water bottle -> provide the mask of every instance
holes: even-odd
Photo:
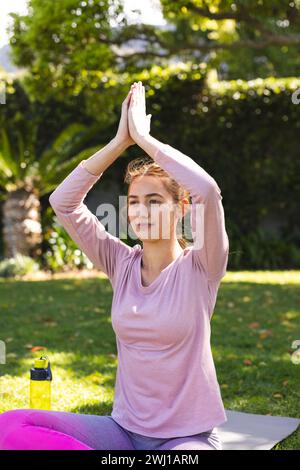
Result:
[[[43,356],[38,359],[34,359],[34,366],[30,370],[30,408],[50,410],[51,408],[51,388],[52,374],[50,366],[50,362],[48,356]]]

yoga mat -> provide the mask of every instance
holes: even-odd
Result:
[[[223,450],[269,450],[296,430],[300,423],[300,419],[287,417],[254,414],[229,410],[225,410],[228,421],[220,426],[216,426],[216,430],[218,431],[223,444]]]

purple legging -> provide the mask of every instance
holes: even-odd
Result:
[[[156,438],[144,436],[130,431],[122,427],[109,415],[92,415],[67,412],[30,409],[16,409],[0,414],[0,450],[130,450],[149,449],[161,450],[165,449],[172,450],[222,450],[222,445],[217,433],[214,429],[190,436],[170,438]]]

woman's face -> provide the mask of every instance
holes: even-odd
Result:
[[[165,188],[161,179],[156,177],[147,175],[136,177],[131,184],[128,193],[128,218],[132,228],[137,237],[142,240],[147,240],[170,239],[172,235],[175,231],[178,218],[178,213],[176,219],[176,206],[170,193]]]

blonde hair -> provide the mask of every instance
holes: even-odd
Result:
[[[149,156],[142,156],[130,161],[127,166],[125,175],[124,182],[128,184],[128,191],[130,186],[130,185],[135,178],[141,176],[155,176],[161,178],[164,186],[168,192],[172,195],[174,203],[177,204],[184,198],[190,199],[189,192],[175,181],[167,172],[163,169]],[[187,247],[187,241],[184,237],[177,240],[183,249]]]

